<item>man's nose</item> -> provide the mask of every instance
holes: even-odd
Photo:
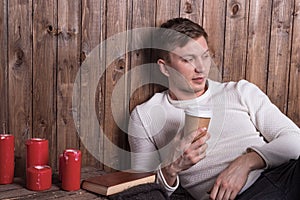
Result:
[[[195,67],[195,72],[200,73],[204,71],[205,67],[202,59],[198,57],[197,58],[196,60],[195,58],[194,69]]]

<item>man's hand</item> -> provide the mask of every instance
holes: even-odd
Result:
[[[170,186],[174,185],[178,173],[189,168],[194,165],[201,160],[206,156],[206,150],[208,146],[207,146],[206,142],[209,138],[210,136],[206,128],[201,128],[196,131],[192,133],[186,138],[182,138],[178,140],[178,144],[176,141],[174,145],[175,148],[170,159],[172,160],[168,160],[168,163],[164,164],[164,167],[162,168],[162,172],[167,182]],[[204,134],[204,136],[199,138],[197,138],[199,134]]]
[[[218,177],[211,191],[210,196],[211,200],[228,200],[235,199],[237,195],[246,183],[249,174],[252,170],[262,168],[266,165],[263,160],[256,152],[250,152],[239,157],[232,162]]]

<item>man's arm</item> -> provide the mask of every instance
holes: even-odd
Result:
[[[130,145],[131,155],[131,167],[133,170],[142,171],[155,171],[160,163],[160,158],[158,152],[158,151],[153,143],[148,136],[147,132],[144,126],[143,125],[138,113],[137,109],[136,109],[132,111],[128,129],[128,140]]]
[[[247,153],[242,155],[233,161],[218,177],[210,193],[210,198],[214,200],[215,199],[234,199],[245,184],[247,180],[249,174],[252,170],[261,169],[265,167],[266,165],[264,161],[259,154],[254,151],[250,151]]]
[[[269,100],[268,96],[261,91],[257,86],[246,81],[240,81],[237,87],[241,97],[242,101],[247,108],[251,119],[254,125],[264,138],[268,142],[264,145],[260,146],[251,146],[250,148],[254,150],[263,158],[266,163],[266,167],[268,168],[277,166],[292,159],[297,159],[300,154],[300,130],[298,126],[291,120],[285,115]]]
[[[241,100],[247,109],[254,125],[263,136],[267,143],[261,146],[251,146],[248,150],[246,154],[242,155],[232,162],[218,177],[211,191],[210,198],[213,199],[234,199],[246,183],[249,173],[253,170],[264,168],[274,167],[286,162],[290,159],[299,157],[300,151],[300,135],[299,128],[279,110],[259,88],[252,84],[246,81],[239,81],[237,88],[240,94]]]

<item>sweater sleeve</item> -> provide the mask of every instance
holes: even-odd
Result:
[[[248,82],[243,80],[238,83],[238,89],[240,93],[242,101],[248,109],[249,114],[252,121],[258,130],[267,142],[267,143],[261,146],[253,146],[249,148],[258,153],[265,161],[268,168],[277,166],[291,159],[297,159],[300,154],[300,131],[299,127],[280,111],[258,87]]]
[[[138,171],[155,171],[160,163],[160,159],[159,154],[155,146],[154,142],[147,132],[147,128],[143,125],[142,120],[138,112],[137,108],[132,111],[129,123],[128,132],[128,137],[131,153],[131,168]]]
[[[177,177],[176,185],[172,187],[168,185],[161,171],[160,165],[161,161],[158,151],[155,145],[154,141],[152,141],[150,135],[152,134],[147,133],[147,129],[144,125],[138,111],[138,108],[135,108],[131,115],[130,123],[129,121],[128,137],[131,150],[131,169],[139,171],[155,171],[157,174],[157,183],[161,184],[166,190],[169,196],[178,188],[179,182],[179,177]]]
[[[179,177],[177,174],[175,186],[169,186],[164,177],[161,169],[161,165],[159,165],[157,172],[157,178],[156,182],[160,184],[164,187],[166,191],[169,196],[179,187]]]

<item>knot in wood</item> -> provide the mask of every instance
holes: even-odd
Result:
[[[125,68],[126,63],[125,58],[120,58],[117,62],[117,70],[124,70]]]
[[[52,33],[54,29],[53,29],[52,25],[49,25],[47,28],[47,32],[50,33]]]
[[[15,64],[16,66],[20,66],[23,62],[24,52],[23,53],[22,49],[17,49],[16,52],[16,60]]]
[[[241,6],[240,4],[236,2],[237,3],[233,3],[231,6],[231,14],[232,16],[236,16],[240,10]]]
[[[61,32],[61,31],[51,25],[50,24],[47,28],[47,32],[53,36],[56,36],[60,34]]]
[[[80,61],[82,64],[85,60],[86,58],[86,54],[83,50],[80,55]]]
[[[192,5],[191,3],[187,2],[185,4],[184,12],[188,14],[191,14],[193,12]]]
[[[74,29],[70,29],[67,31],[67,35],[70,37],[72,37],[76,35],[76,29],[72,28]]]
[[[22,60],[24,56],[24,52],[20,49],[16,50],[16,53],[17,59]]]
[[[45,119],[40,119],[40,125],[41,127],[45,127],[47,124]]]

